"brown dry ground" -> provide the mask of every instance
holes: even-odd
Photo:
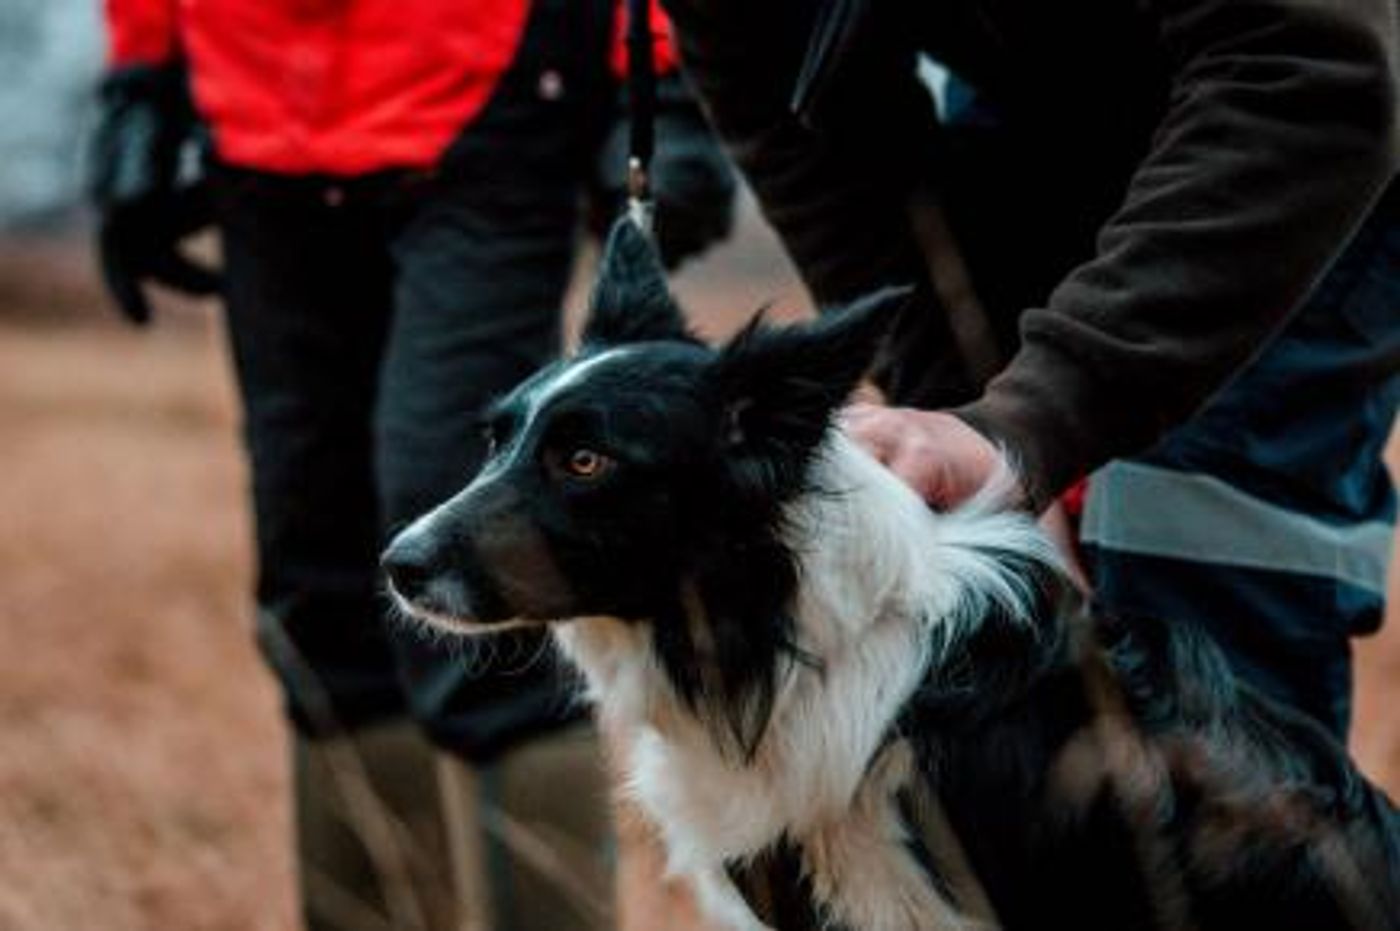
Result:
[[[221,335],[209,308],[165,308],[160,325],[142,333],[121,327],[104,313],[83,254],[74,246],[0,241],[0,661],[0,931],[293,929],[284,744],[274,688],[254,653],[248,633],[249,541],[235,410]],[[680,288],[708,332],[723,332],[768,297],[795,308],[801,301],[766,238],[749,228],[738,245],[681,277]],[[1359,708],[1354,748],[1365,769],[1400,793],[1400,723],[1391,712],[1400,693],[1400,623],[1390,623],[1385,633],[1359,645]],[[639,925],[669,926],[653,915]]]

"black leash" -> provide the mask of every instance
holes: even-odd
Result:
[[[626,38],[630,148],[627,166],[626,188],[628,197],[627,216],[650,238],[653,234],[654,207],[650,191],[649,171],[655,145],[656,70],[650,18],[650,0],[627,0],[628,26]]]

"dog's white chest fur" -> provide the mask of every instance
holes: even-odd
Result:
[[[897,715],[937,654],[964,634],[989,599],[1019,602],[1025,594],[985,550],[1014,550],[1042,560],[1050,554],[1026,519],[996,513],[980,502],[956,514],[935,518],[911,491],[841,436],[832,435],[819,465],[818,487],[840,490],[798,501],[791,516],[801,573],[794,611],[799,646],[820,661],[820,671],[794,665],[785,672],[770,721],[751,761],[720,753],[710,732],[679,703],[651,653],[648,628],[607,618],[580,619],[562,627],[557,635],[565,652],[582,668],[604,724],[620,741],[626,789],[659,827],[672,873],[691,877],[705,911],[731,927],[760,927],[724,876],[725,864],[745,860],[785,837],[803,845],[805,867],[826,907],[856,929],[946,928],[958,921],[909,859],[892,797],[910,774],[890,736]]]
[[[629,648],[635,632],[610,619],[585,619],[562,633],[568,650],[590,675],[605,720],[624,740],[626,788],[663,830],[673,871],[686,872],[701,864],[742,859],[762,851],[786,833],[798,835],[845,816],[889,724],[917,682],[920,645],[908,620],[890,618],[863,640],[828,658],[824,674],[794,673],[784,685],[775,714],[752,760],[744,761],[718,753],[711,733],[677,706],[666,685],[644,659],[637,666],[619,653]],[[612,667],[613,679],[599,679],[592,671]]]

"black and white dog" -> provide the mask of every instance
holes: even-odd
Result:
[[[752,905],[733,877],[781,848],[817,926],[865,931],[959,928],[973,924],[946,867],[910,826],[909,795],[916,788],[937,795],[998,922],[1007,929],[1400,928],[1400,818],[1321,729],[1235,684],[1216,649],[1189,631],[1165,624],[1096,620],[1064,605],[1053,551],[1028,518],[1002,509],[993,490],[953,513],[938,514],[832,426],[832,417],[867,368],[900,292],[882,292],[814,322],[773,330],[756,322],[718,350],[690,337],[647,241],[626,221],[610,237],[580,351],[531,377],[490,411],[491,458],[470,486],[401,533],[383,559],[395,597],[408,614],[454,632],[551,621],[561,648],[582,670],[600,715],[620,739],[627,790],[659,829],[672,872],[691,881],[703,911],[725,928],[756,929],[792,921]]]

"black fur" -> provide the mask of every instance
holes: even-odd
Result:
[[[623,218],[615,224],[604,247],[599,272],[590,299],[587,319],[582,337],[585,346],[602,346],[641,341],[672,340],[694,341],[689,333],[681,310],[669,292],[659,256],[635,223]]]
[[[436,614],[471,618],[479,623],[601,614],[651,623],[656,653],[681,701],[704,718],[719,741],[739,758],[749,755],[765,730],[783,665],[806,660],[795,648],[789,605],[797,583],[794,559],[782,541],[783,506],[807,489],[806,477],[833,413],[855,387],[906,290],[887,289],[804,324],[771,329],[759,318],[723,348],[711,349],[690,336],[650,242],[625,219],[608,237],[578,356],[545,369],[495,404],[485,417],[493,448],[486,476],[438,510],[430,534],[406,534],[385,557],[394,582],[417,582],[415,604]],[[606,480],[584,483],[561,478],[555,465],[575,447],[602,450],[617,464]],[[623,365],[601,366],[576,387],[538,401],[560,374],[619,348],[636,348]]]
[[[848,398],[869,365],[892,318],[892,308],[904,302],[911,288],[887,288],[863,297],[848,306],[811,322],[775,329],[767,327],[760,313],[721,351],[714,374],[723,403],[724,435],[737,492],[746,500],[745,506],[777,509],[806,487],[808,468],[829,425],[832,413]]]
[[[905,714],[902,730],[915,745],[923,777],[937,793],[1007,931],[1051,926],[1084,929],[1400,929],[1400,820],[1388,799],[1359,774],[1341,746],[1311,721],[1237,683],[1218,648],[1188,625],[1052,613],[1031,662],[1014,649],[1005,654],[1018,672],[999,681],[979,680],[984,709],[961,718],[950,715],[940,669]],[[967,651],[981,651],[975,637]]]
[[[726,346],[712,350],[690,336],[649,244],[626,220],[610,236],[580,355],[540,373],[496,405],[487,418],[495,449],[481,478],[399,538],[384,558],[397,590],[421,610],[482,623],[601,614],[650,625],[655,653],[677,696],[739,761],[751,753],[765,730],[784,666],[809,661],[794,648],[793,597],[801,581],[782,526],[784,506],[799,495],[841,492],[811,487],[811,467],[833,414],[869,364],[900,291],[885,291],[810,323],[774,330],[757,320]],[[1320,728],[1236,684],[1219,652],[1203,637],[1180,625],[1098,618],[1072,610],[1060,580],[1034,565],[1021,565],[1040,597],[1033,619],[986,616],[966,641],[954,644],[909,702],[889,739],[907,739],[915,751],[922,787],[937,792],[1005,928],[1146,929],[1400,929],[1400,826],[1394,809]],[[799,871],[775,861],[751,887],[782,883],[754,901],[789,902],[804,893]],[[611,468],[582,480],[561,469],[577,449],[603,453]],[[800,909],[788,928],[819,920],[812,909]]]

